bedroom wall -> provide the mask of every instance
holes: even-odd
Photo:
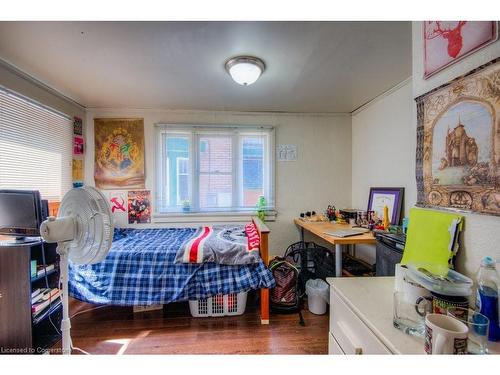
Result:
[[[354,113],[352,117],[352,197],[353,207],[365,208],[370,185],[405,186],[405,213],[416,203],[415,159],[416,133],[416,113],[415,98],[495,58],[500,56],[500,40],[488,46],[438,73],[426,80],[423,79],[422,33],[421,22],[413,22],[413,73],[411,82],[404,83]],[[500,261],[500,217],[474,214],[465,214],[465,228],[463,236],[463,245],[457,257],[456,264],[457,271],[473,277],[483,257],[490,254]],[[357,255],[368,261],[374,262],[374,246],[357,246]]]
[[[483,257],[490,254],[500,262],[500,217],[474,214],[466,214],[462,248],[457,257],[457,270],[468,275],[473,275],[477,270]],[[412,22],[413,57],[413,97],[415,98],[441,85],[445,84],[451,80],[472,70],[500,56],[500,39],[445,69],[426,80],[423,79],[423,35],[421,22]],[[416,128],[416,117],[414,117],[415,126]]]
[[[300,212],[308,210],[322,211],[332,202],[340,206],[350,206],[351,198],[351,120],[350,114],[273,114],[226,112],[194,111],[113,109],[88,109],[86,117],[86,136],[87,144],[85,178],[87,184],[94,185],[93,172],[93,119],[100,117],[144,117],[145,131],[146,165],[146,188],[154,191],[154,124],[159,123],[231,124],[256,124],[271,125],[275,127],[276,144],[296,144],[298,148],[298,160],[294,162],[276,162],[276,204],[277,216],[275,221],[267,223],[271,229],[270,246],[270,254],[282,254],[289,244],[299,240],[299,233],[292,221]],[[154,218],[152,226],[181,225],[179,224],[159,224]]]
[[[404,210],[406,214],[416,201],[415,167],[415,159],[414,155],[416,136],[416,130],[413,120],[412,87],[411,79],[408,79],[353,113],[352,118],[352,204],[353,208],[366,210],[370,187],[379,187],[388,186],[405,188]],[[356,255],[371,264],[375,264],[375,245],[356,245]]]

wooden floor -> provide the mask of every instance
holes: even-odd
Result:
[[[76,316],[71,320],[73,345],[93,354],[326,354],[328,345],[328,315],[318,316],[303,310],[306,327],[301,327],[298,322],[298,314],[271,314],[271,325],[261,325],[258,311],[249,300],[246,313],[242,316],[218,318],[194,318],[190,316],[187,303],[178,303],[165,306],[163,310],[133,314],[131,307],[117,307],[109,306]],[[72,300],[70,304],[71,315],[95,306]],[[54,349],[60,348],[61,343],[57,343]]]

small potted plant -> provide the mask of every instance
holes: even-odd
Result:
[[[182,208],[183,212],[190,212],[191,207],[190,205],[190,201],[188,200],[184,200],[182,203]]]
[[[257,216],[263,221],[265,221],[266,211],[267,207],[267,203],[265,197],[260,195],[256,205],[257,211]]]

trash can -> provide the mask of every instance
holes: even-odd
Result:
[[[320,279],[311,279],[306,282],[306,293],[308,297],[308,308],[310,312],[314,314],[321,315],[326,312],[326,304],[329,303],[329,286],[324,280]]]

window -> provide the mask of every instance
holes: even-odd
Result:
[[[72,146],[73,126],[70,118],[53,111],[0,87],[0,189],[11,189],[39,190],[43,199],[47,199],[52,202],[60,201],[65,193],[72,187],[71,165],[72,161]]]
[[[178,125],[159,125],[157,132],[158,141],[157,162],[157,201],[155,206],[158,214],[187,211],[194,212],[215,212],[254,211],[260,196],[265,196],[269,210],[274,206],[273,188],[273,129],[258,127],[225,127]]]

